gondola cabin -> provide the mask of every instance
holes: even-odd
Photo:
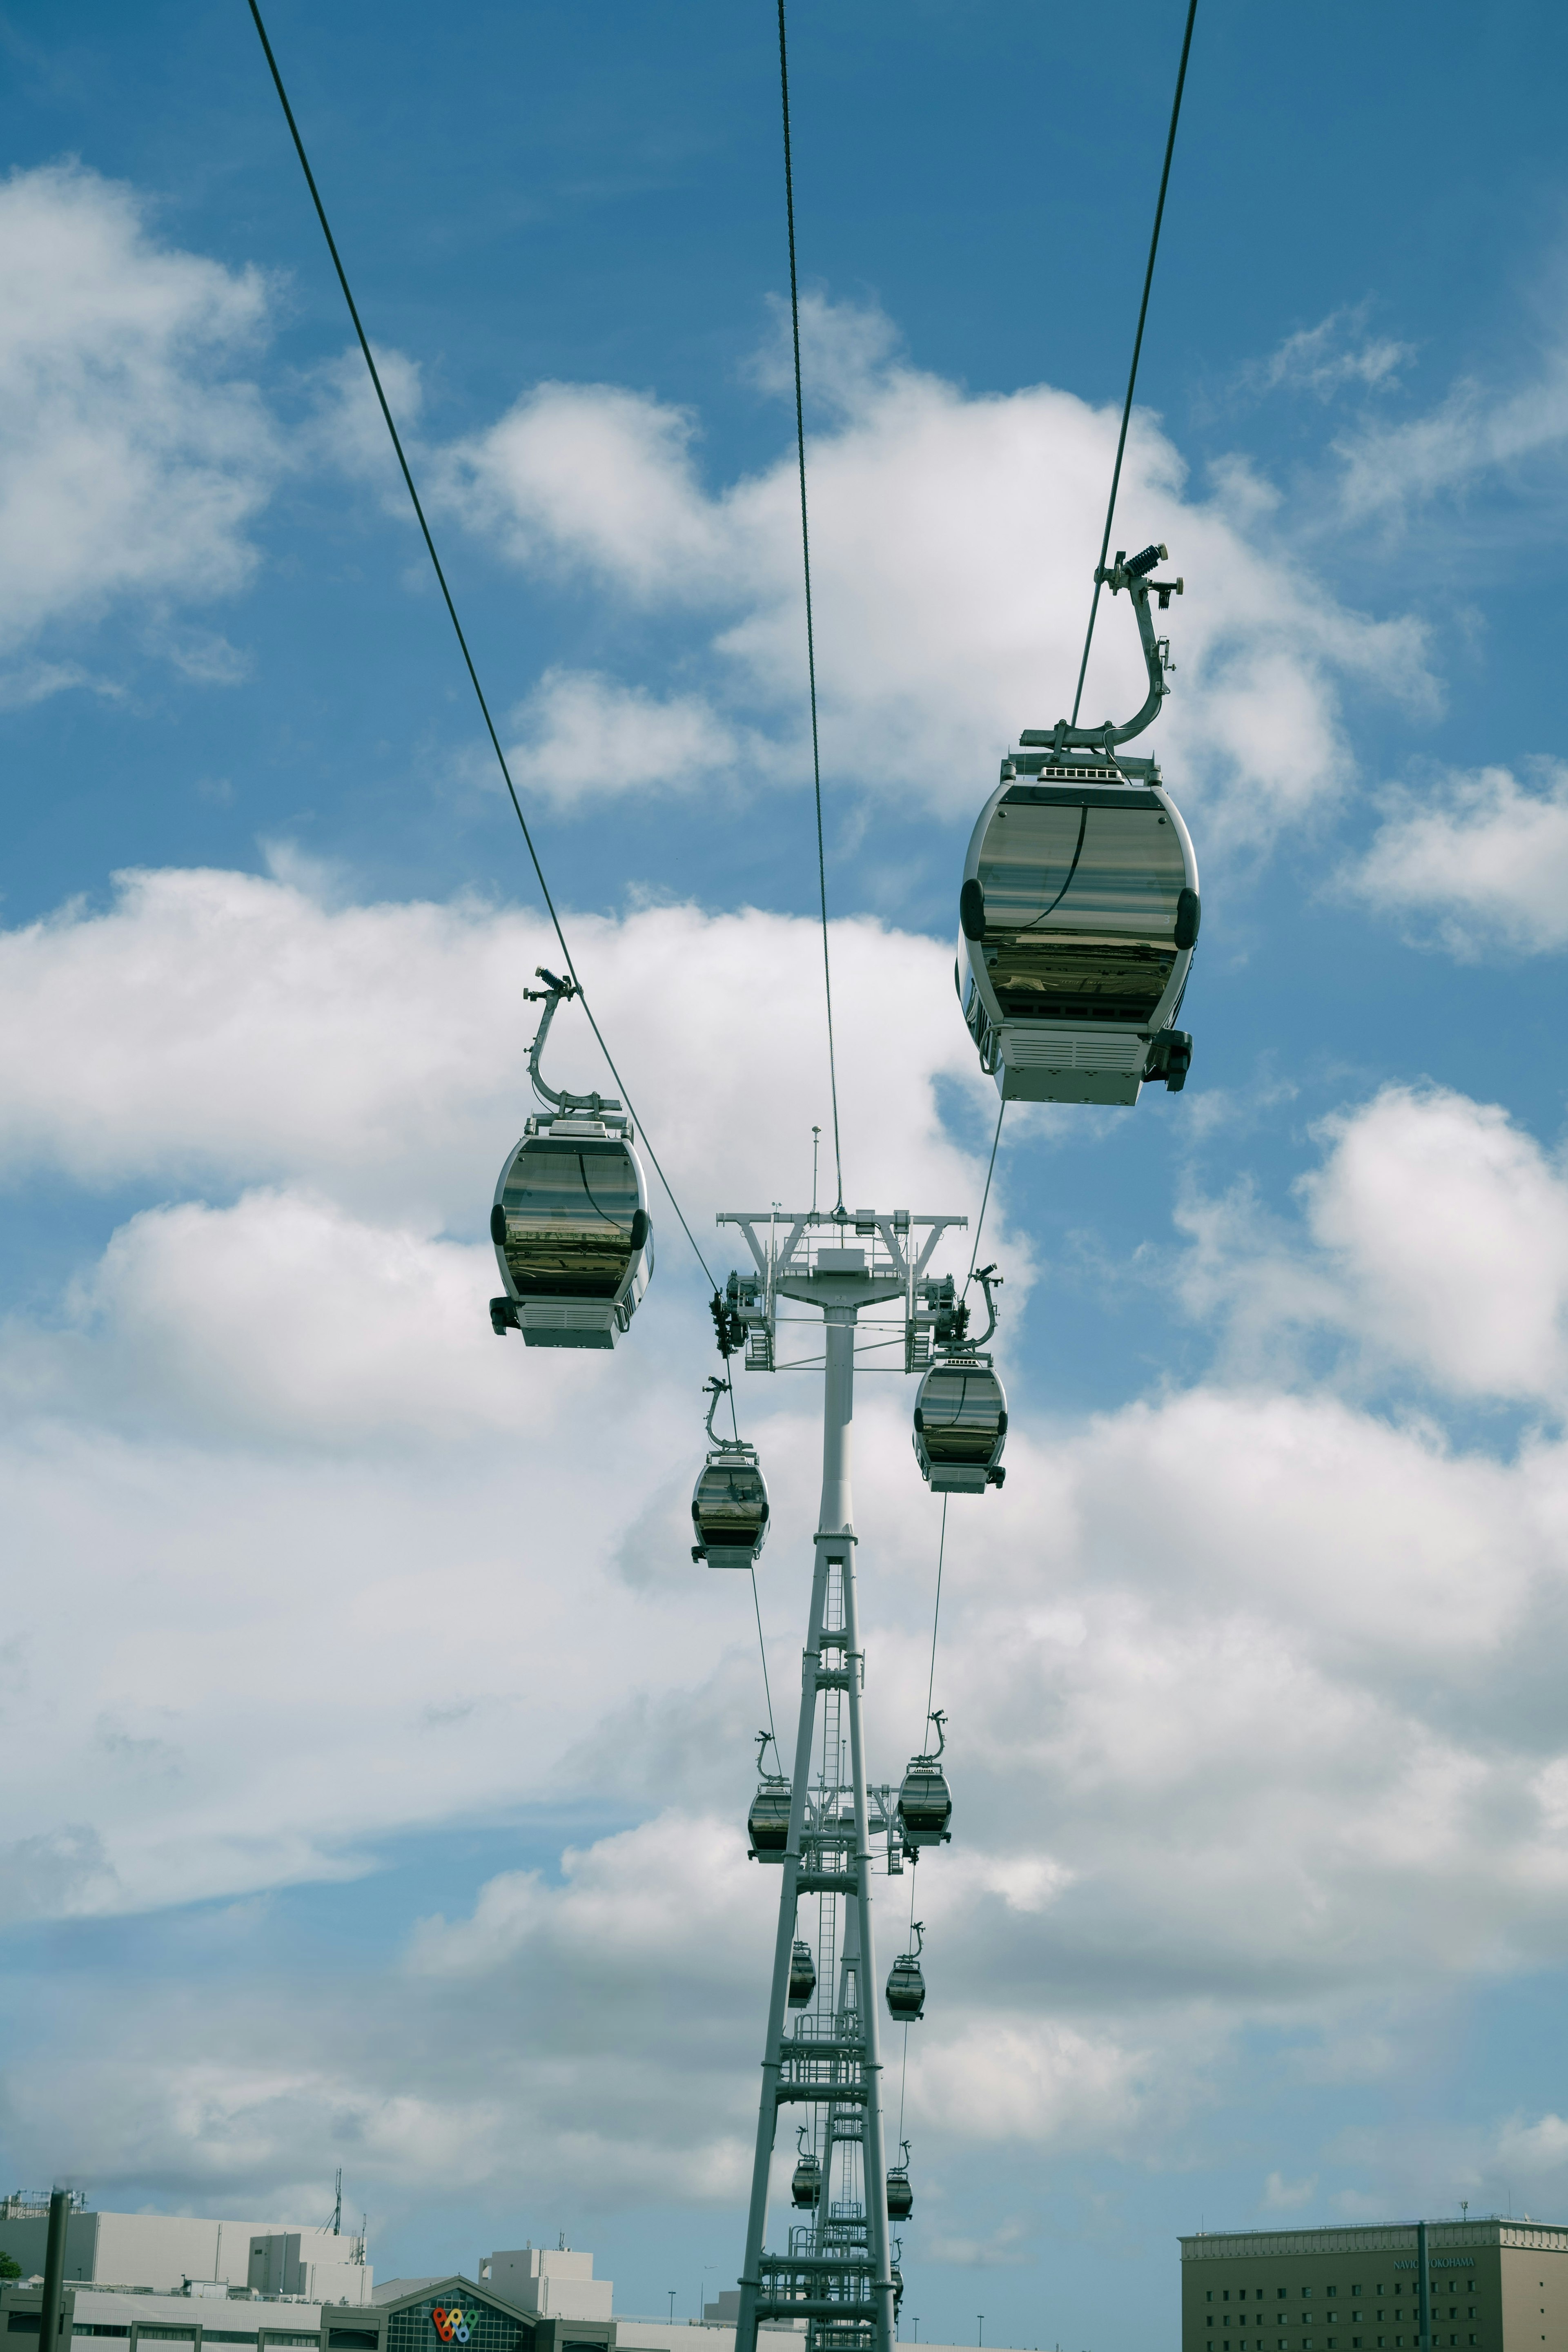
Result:
[[[530,1346],[610,1349],[628,1328],[653,1271],[653,1247],[644,1174],[633,1145],[632,1122],[622,1115],[571,1113],[531,1116],[497,1184],[490,1227],[506,1293],[490,1306],[497,1332],[517,1328]]]
[[[815,2209],[821,2199],[822,2180],[821,2166],[816,2155],[804,2150],[799,2157],[791,2179],[791,2196],[794,2206],[801,2210]]]
[[[922,1755],[912,1758],[901,1787],[897,1810],[898,1823],[904,1846],[914,1849],[950,1841],[950,1823],[953,1809],[951,1792],[938,1756]]]
[[[983,1493],[988,1486],[1001,1486],[1007,1474],[999,1466],[1008,1424],[1006,1394],[988,1355],[965,1352],[937,1359],[924,1375],[915,1408],[913,1442],[920,1469],[933,1493]]]
[[[1201,916],[1197,863],[1188,830],[1150,761],[1116,762],[1060,753],[1009,760],[973,832],[961,884],[957,982],[966,1022],[1005,1099],[1131,1106],[1152,1078],[1179,1091],[1190,1060],[1191,1038],[1176,1028]]]
[[[918,1954],[907,1953],[898,1957],[891,1968],[885,1988],[885,1997],[891,2015],[899,2021],[915,2021],[923,2016],[925,1995],[925,1985]]]
[[[913,2194],[907,2167],[889,2168],[886,2176],[887,2210],[890,2220],[900,2221],[908,2219],[913,2212]]]
[[[815,1992],[817,1979],[814,1958],[810,1944],[797,1938],[792,1946],[788,1981],[788,2004],[794,2008],[804,2008],[809,2005]]]
[[[787,1777],[765,1775],[761,1780],[748,1813],[749,1857],[767,1863],[781,1863],[788,1844],[792,1787]]]
[[[696,1538],[692,1556],[715,1569],[750,1570],[766,1539],[769,1513],[768,1491],[756,1450],[733,1441],[720,1445],[708,1458],[697,1480],[692,1502],[692,1515]]]

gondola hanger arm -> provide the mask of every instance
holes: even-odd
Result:
[[[523,990],[525,1001],[544,1003],[545,1009],[529,1050],[528,1067],[530,1080],[538,1095],[561,1111],[583,1111],[596,1117],[607,1110],[618,1112],[622,1108],[620,1099],[599,1095],[579,1096],[555,1090],[543,1080],[539,1066],[542,1051],[558,1005],[580,993],[573,980],[559,978],[541,966],[535,974],[546,982],[544,990]]]
[[[1097,750],[1106,753],[1144,731],[1156,717],[1168,688],[1165,677],[1166,663],[1148,608],[1151,593],[1158,596],[1159,610],[1167,610],[1171,596],[1185,593],[1185,580],[1159,581],[1149,576],[1169,552],[1163,544],[1154,543],[1131,558],[1119,550],[1113,565],[1096,567],[1095,582],[1109,587],[1113,595],[1127,589],[1139,632],[1150,687],[1145,703],[1131,719],[1119,727],[1108,719],[1097,728],[1079,728],[1061,719],[1051,730],[1024,730],[1018,738],[1021,747],[1048,747],[1059,755],[1068,749]]]

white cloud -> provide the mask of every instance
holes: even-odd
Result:
[[[417,1232],[482,1230],[497,1168],[530,1107],[526,1053],[538,1016],[522,992],[559,951],[542,919],[475,902],[334,907],[311,894],[322,877],[285,864],[294,881],[200,870],[130,873],[102,913],[80,906],[0,937],[0,1169],[14,1178],[54,1169],[89,1187],[142,1180],[244,1190],[298,1181],[329,1193],[357,1219],[410,1219]],[[821,936],[814,924],[748,910],[708,919],[691,907],[656,907],[618,921],[573,915],[570,934],[598,1014],[704,1246],[721,1183],[732,1200],[770,1200],[784,1169],[809,1188],[811,1105],[826,1118],[827,1074],[821,1011]],[[833,926],[834,969],[845,1001],[840,1039],[848,1168],[861,1192],[970,1202],[974,1165],[947,1138],[936,1107],[937,1076],[965,1085],[981,1113],[993,1098],[954,1006],[951,948],[859,919]],[[552,1030],[546,1075],[580,1089],[605,1084],[605,1069],[580,1013],[568,1009]],[[727,1134],[726,1175],[716,1172],[707,1121]],[[673,1219],[655,1204],[664,1245],[674,1262]]]
[[[293,445],[351,477],[381,486],[389,510],[412,525],[414,518],[386,425],[358,341],[316,370],[308,383],[313,411],[309,423]],[[418,363],[395,349],[375,349],[377,369],[405,448],[412,444],[424,409],[423,374]]]
[[[1411,1374],[1454,1397],[1530,1401],[1560,1412],[1568,1397],[1568,1186],[1561,1165],[1500,1109],[1445,1089],[1389,1086],[1364,1106],[1323,1121],[1318,1132],[1330,1148],[1322,1168],[1299,1181],[1311,1240],[1260,1213],[1244,1184],[1221,1200],[1189,1199],[1180,1216],[1195,1244],[1182,1278],[1194,1312],[1228,1314],[1233,1362],[1256,1376],[1279,1378],[1288,1332],[1322,1332],[1353,1341],[1359,1375],[1382,1381]]]
[[[1453,773],[1419,791],[1397,791],[1386,798],[1387,814],[1365,854],[1341,877],[1349,893],[1381,911],[1420,924],[1449,952],[1467,961],[1498,946],[1521,953],[1555,952],[1568,945],[1568,765],[1541,760],[1528,785],[1504,767]]]
[[[1266,2181],[1262,2205],[1266,2211],[1286,2211],[1297,2210],[1311,2203],[1317,2190],[1317,2175],[1298,2181],[1289,2182],[1276,2170],[1270,2173]]]
[[[369,2178],[403,2193],[442,2152],[458,2180],[537,2185],[538,2162],[612,2200],[733,2198],[745,2177],[773,1889],[739,1839],[761,1700],[748,1590],[691,1565],[682,1522],[709,1357],[699,1297],[663,1271],[625,1346],[609,1359],[539,1359],[488,1333],[483,1209],[521,1106],[522,983],[546,950],[537,922],[482,905],[329,907],[284,881],[199,873],[130,877],[106,912],[77,908],[0,940],[0,1035],[8,1167],[51,1182],[213,1187],[127,1214],[55,1312],[0,1334],[0,1492],[11,1561],[0,1763],[28,1906],[55,1914],[193,1902],[354,1871],[389,1833],[570,1802],[612,1822],[550,1870],[500,1872],[473,1902],[431,1897],[402,1971],[182,2004],[160,1985],[116,1998],[113,2047],[16,2057],[6,2095],[48,2164],[92,2144],[95,2172],[277,2187],[307,2178],[339,2119]],[[1381,2003],[1539,1960],[1568,1932],[1557,1638],[1568,1577],[1568,1452],[1542,1437],[1500,1460],[1309,1383],[1282,1393],[1279,1333],[1301,1302],[1396,1378],[1467,1395],[1555,1393],[1568,1265],[1568,1188],[1542,1150],[1486,1106],[1393,1090],[1332,1125],[1299,1230],[1215,1217],[1206,1310],[1221,1323],[1249,1282],[1274,1283],[1275,1355],[1251,1385],[1214,1381],[1051,1426],[1016,1383],[1006,1489],[951,1512],[936,1694],[949,1715],[956,1842],[920,1865],[930,2000],[908,2083],[911,2123],[951,2150],[1012,2145],[1172,2161],[1251,2022],[1310,2032],[1354,2075]],[[812,925],[673,908],[580,926],[600,1010],[660,1109],[670,1162],[706,1241],[716,1205],[767,1198],[808,1139],[783,1122],[822,1080]],[[971,1208],[983,1170],[936,1117],[938,1077],[983,1090],[950,1000],[947,950],[857,922],[837,926],[854,1192]],[[866,1376],[855,1415],[869,1742],[878,1778],[899,1770],[925,1709],[937,1511],[913,1468],[904,1386]],[[817,1501],[812,1383],[743,1382],[775,1496],[761,1599],[780,1692],[800,1642],[800,1540]],[[560,1074],[591,1076],[570,1013],[560,1023]],[[1006,2252],[952,2227],[952,2261]]]
[[[1398,383],[1398,369],[1415,355],[1414,347],[1393,339],[1366,333],[1371,304],[1366,302],[1336,310],[1313,327],[1290,334],[1268,360],[1246,370],[1245,380],[1257,391],[1308,391],[1326,403],[1345,386],[1358,384],[1368,390],[1391,390]]]
[[[16,656],[42,631],[63,621],[89,622],[125,599],[152,607],[232,593],[247,581],[256,561],[246,530],[265,499],[279,459],[274,427],[255,387],[232,373],[235,359],[256,344],[267,325],[267,287],[254,268],[236,273],[159,241],[135,193],[73,163],[15,172],[0,190],[0,655]],[[21,667],[26,694],[75,682],[71,667],[30,661]]]
[[[120,1227],[70,1302],[73,1328],[49,1334],[12,1331],[10,1351],[0,1350],[0,1381],[16,1404],[37,1412],[55,1400],[80,1408],[89,1395],[106,1423],[333,1449],[361,1443],[442,1444],[485,1431],[498,1436],[515,1421],[516,1401],[497,1372],[484,1303],[497,1285],[493,1250],[357,1221],[330,1201],[295,1189],[247,1193],[225,1211],[194,1202],[143,1212]]]
[[[810,447],[814,599],[824,762],[830,774],[953,814],[979,805],[998,755],[1021,727],[1051,723],[1066,707],[1076,673],[1117,419],[1048,385],[977,399],[895,357],[884,320],[816,301],[804,309],[813,405],[830,414]],[[714,742],[734,731],[736,709],[768,715],[778,741],[774,770],[801,760],[806,665],[794,454],[712,493],[700,478],[692,415],[616,386],[549,384],[530,392],[500,423],[445,454],[441,495],[513,561],[546,572],[580,572],[639,611],[689,612],[709,635],[703,676],[676,706],[686,728],[706,697]],[[1333,799],[1353,764],[1338,718],[1339,681],[1355,675],[1419,703],[1431,699],[1420,626],[1409,618],[1375,622],[1344,609],[1303,570],[1260,542],[1260,500],[1222,470],[1207,502],[1188,498],[1181,457],[1147,412],[1136,414],[1120,501],[1129,541],[1165,540],[1190,592],[1167,619],[1180,669],[1155,747],[1179,794],[1208,810],[1210,836],[1264,842],[1279,824]],[[1145,677],[1125,607],[1102,613],[1084,717],[1125,716],[1145,699]],[[616,788],[620,777],[582,761],[574,707],[564,705],[559,750],[547,724],[532,754],[556,793]]]
[[[1459,492],[1480,478],[1514,468],[1561,448],[1568,432],[1568,351],[1560,346],[1547,352],[1536,380],[1505,394],[1469,377],[1458,380],[1434,411],[1399,424],[1365,423],[1334,445],[1343,467],[1339,499],[1347,521],[1396,523],[1444,494]]]
[[[722,778],[733,788],[748,783],[771,750],[762,740],[725,721],[701,694],[661,698],[596,674],[554,668],[547,672],[511,721],[525,731],[507,756],[518,784],[563,806],[593,795],[654,789],[695,790]]]
[[[1341,1262],[1362,1332],[1455,1392],[1568,1402],[1568,1183],[1537,1144],[1499,1108],[1452,1093],[1389,1087],[1362,1112],[1327,1123],[1334,1148],[1326,1168],[1304,1185],[1314,1237]]]

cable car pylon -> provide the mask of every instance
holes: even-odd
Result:
[[[858,1615],[851,1466],[856,1319],[870,1307],[903,1305],[905,1370],[925,1370],[939,1315],[951,1310],[952,1284],[926,1276],[941,1235],[967,1217],[834,1211],[721,1213],[716,1223],[740,1228],[756,1271],[730,1276],[722,1310],[745,1333],[747,1366],[772,1370],[778,1300],[796,1300],[822,1314],[824,1348],[823,1469],[812,1582],[781,1880],[736,2352],[755,2352],[760,2322],[807,2320],[807,2352],[893,2352],[896,2286],[890,2247],[872,1884],[874,1847],[885,1838],[887,1870],[900,1874],[915,1850],[905,1838],[894,1786],[868,1784],[861,1709],[866,1662]],[[764,2246],[772,2163],[781,2109],[804,2105],[815,2118],[808,2132],[823,2168],[820,2198],[809,2219],[789,2227],[786,2249]],[[824,1951],[817,1971],[817,2008],[790,2016],[790,1991],[801,1990],[800,1902],[816,1895]],[[836,1938],[839,1966],[828,1963],[828,1937]]]

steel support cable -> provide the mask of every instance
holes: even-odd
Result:
[[[766,1650],[761,1621],[755,1567],[754,1563],[750,1571],[759,1643],[759,1646],[770,1733],[778,1759],[778,1749],[766,1657]]]
[[[925,1725],[929,1726],[933,1696],[945,1549],[948,1496],[944,1495],[939,1547],[938,1570],[934,1606],[933,1632]],[[912,1885],[911,1918],[913,1915],[914,1888]],[[924,1752],[925,1735],[923,1730],[921,1752]]]
[[[990,1192],[1007,1097],[1003,1097],[998,1108],[998,1114],[981,1205],[977,1223],[971,1256],[971,1262],[965,1286],[966,1292],[972,1283]]]
[[[1197,0],[1189,1],[1155,218],[1113,476],[1103,535],[1071,723],[1077,724],[1102,583],[1097,572],[1103,570],[1109,545],[1145,322],[1196,15]]]
[[[779,37],[794,378],[805,609],[825,999],[835,1158],[837,1210],[844,1206],[831,979],[817,689],[814,655],[814,629],[810,561],[802,382],[785,15],[785,0],[778,0]]]
[[[549,917],[580,1003],[626,1108],[642,1132],[644,1148],[679,1223],[710,1285],[715,1279],[690,1228],[602,1034],[579,977],[448,583],[303,142],[256,0],[247,2],[354,329],[483,720],[517,820]]]

